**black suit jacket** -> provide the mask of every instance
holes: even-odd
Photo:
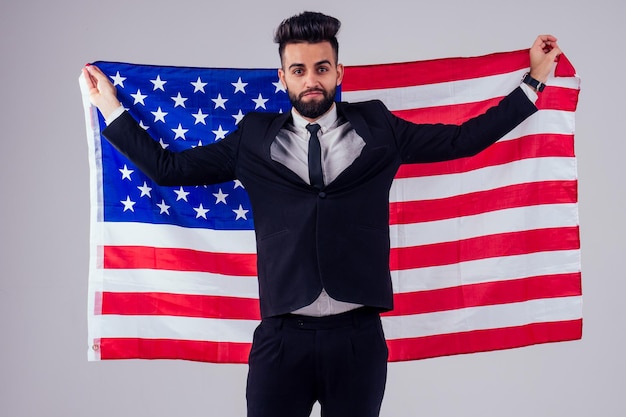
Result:
[[[262,317],[266,317],[290,312],[313,302],[324,288],[335,299],[369,306],[384,310],[393,309],[393,298],[389,267],[389,190],[396,171],[402,163],[433,162],[474,155],[500,138],[534,112],[537,108],[518,87],[497,105],[484,114],[459,126],[438,124],[418,125],[407,122],[392,115],[380,101],[373,101],[353,104],[337,103],[338,113],[349,121],[366,144],[358,158],[332,182],[320,190],[309,185],[288,168],[270,158],[270,146],[282,126],[289,120],[290,114],[251,113],[241,121],[236,131],[217,143],[177,153],[165,151],[126,112],[103,131],[104,136],[154,181],[162,185],[192,185],[216,183],[239,179],[249,194],[254,215],[258,260],[259,293]]]

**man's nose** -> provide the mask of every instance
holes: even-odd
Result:
[[[317,87],[320,85],[319,82],[319,77],[317,73],[313,72],[310,72],[306,74],[305,81],[305,86],[306,88]]]

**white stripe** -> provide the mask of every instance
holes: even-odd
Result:
[[[551,86],[564,88],[576,90],[580,90],[580,77],[556,77],[552,76],[546,82],[547,86]]]
[[[580,272],[580,250],[544,252],[469,261],[456,264],[396,271],[391,271],[394,292],[399,293],[430,290],[456,286],[516,279],[544,275],[573,273]],[[137,269],[135,270],[106,270],[102,291],[117,292],[159,292],[183,294],[226,296],[246,298],[258,298],[258,285],[255,277],[235,277],[204,273]]]
[[[581,267],[579,250],[544,252],[469,261],[456,264],[396,271],[391,271],[394,293],[402,293],[447,288],[457,286],[517,279],[545,275],[575,273],[580,272]],[[194,273],[175,271],[147,270],[105,270],[105,281],[102,286],[102,291],[115,292],[160,292],[181,294],[208,295],[249,298],[258,298],[258,285],[255,277],[233,277],[204,273]]]
[[[439,199],[475,192],[489,190],[511,185],[545,181],[575,180],[577,178],[575,157],[546,157],[520,160],[501,165],[486,167],[467,172],[447,174],[437,176],[402,178],[394,179],[389,196],[391,202],[413,201]]]
[[[559,110],[540,110],[533,114],[508,133],[501,138],[500,141],[513,140],[527,135],[552,134],[573,135],[575,128],[575,114],[571,112]]]
[[[475,215],[429,222],[390,226],[391,247],[398,248],[425,245],[443,242],[449,242],[481,236],[540,229],[566,227],[573,227],[578,226],[577,203],[565,204],[541,205],[499,210]]]
[[[472,79],[414,86],[342,92],[342,100],[350,102],[366,101],[376,99],[383,101],[389,110],[394,111],[469,103],[482,101],[505,95],[520,84],[522,76],[527,70],[522,69],[514,72]]]
[[[251,342],[254,330],[259,322],[255,320],[243,320],[196,318],[167,316],[135,316],[103,315],[93,317],[92,324],[95,329],[99,329],[98,333],[94,334],[95,338],[150,338],[226,342]]]
[[[249,254],[256,253],[256,244],[254,230],[214,230],[198,228],[189,228],[171,225],[136,223],[108,222],[102,226],[103,232],[102,245],[129,245],[184,248],[219,253],[232,253]]]
[[[582,317],[582,296],[532,300],[524,302],[480,307],[475,307],[448,311],[406,316],[386,316],[382,318],[385,334],[387,340],[428,336],[497,328],[502,328],[525,325],[530,323],[553,322],[578,319]]]
[[[209,295],[249,298],[258,298],[258,283],[256,277],[248,277],[226,276],[218,274],[195,272],[173,271],[145,269],[110,269],[105,271],[105,281],[102,286],[102,291],[115,292],[160,292],[180,294]]]
[[[462,262],[456,264],[396,271],[391,272],[394,293],[402,293],[432,290],[457,286],[510,280],[544,275],[578,273],[581,269],[580,250],[569,250],[567,251],[553,251],[484,259]]]
[[[541,322],[552,322],[577,319],[581,317],[582,296],[533,300],[525,302],[491,306],[477,307],[441,312],[403,316],[386,316],[382,318],[386,339],[391,340],[487,329],[509,327]],[[259,321],[249,320],[210,319],[164,316],[127,316],[106,315],[93,317],[93,325],[100,330],[94,337],[99,338],[113,337],[130,338],[156,338],[244,343],[251,342],[253,333]]]
[[[349,102],[356,102],[372,100],[381,100],[390,111],[398,111],[478,102],[504,96],[520,85],[522,76],[526,73],[528,69],[524,69],[513,72],[471,79],[414,86],[348,91],[342,91],[342,100]],[[552,77],[547,81],[547,85],[573,89],[579,89],[580,79],[573,77]]]

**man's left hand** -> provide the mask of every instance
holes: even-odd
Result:
[[[546,82],[561,51],[557,43],[557,38],[551,35],[539,35],[530,49],[530,76],[544,83]]]

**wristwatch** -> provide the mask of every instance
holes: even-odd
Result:
[[[540,81],[532,77],[531,76],[529,72],[527,72],[524,76],[522,80],[522,82],[528,85],[533,88],[538,92],[542,92],[544,89],[546,85]]]

